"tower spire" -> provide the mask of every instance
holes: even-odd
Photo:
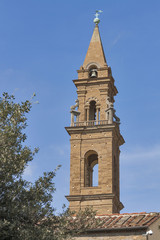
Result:
[[[89,46],[85,59],[83,64],[83,68],[86,69],[88,66],[88,64],[94,63],[96,62],[99,66],[100,67],[105,67],[107,65],[105,56],[101,39],[99,31],[98,23],[99,25],[100,19],[97,17],[99,16],[99,12],[103,12],[101,10],[97,10],[95,16],[96,16],[93,21],[94,21],[95,25],[95,26],[91,40]]]

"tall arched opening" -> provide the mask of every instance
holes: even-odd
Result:
[[[91,187],[98,186],[98,156],[97,152],[90,150],[92,151],[88,151],[85,155],[85,166],[84,171],[85,169],[84,178],[84,186],[87,187]]]
[[[95,101],[91,101],[90,103],[89,110],[89,120],[96,120],[96,102]]]

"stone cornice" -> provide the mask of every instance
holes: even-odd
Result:
[[[96,84],[103,83],[101,84],[107,83],[113,81],[114,84],[114,80],[113,77],[102,77],[100,78],[91,78],[77,79],[73,80],[73,81],[76,86],[79,85],[85,85],[92,84]]]
[[[108,194],[97,194],[91,195],[93,194],[89,195],[69,195],[64,197],[66,197],[68,201],[80,201],[95,200],[100,200],[109,199],[113,199],[115,198],[115,194],[110,193]]]
[[[119,147],[120,146],[124,144],[125,142],[124,138],[123,137],[120,133],[119,126],[119,124],[114,125],[117,126],[115,128],[114,137],[117,138],[118,142]]]
[[[65,128],[69,135],[74,134],[92,133],[103,132],[114,131],[114,136],[116,136],[117,137],[119,146],[125,143],[125,142],[121,134],[120,135],[119,127],[117,123],[113,123],[113,124],[102,125],[88,126],[83,126],[71,127],[73,126],[69,127],[65,127]]]
[[[75,127],[69,126],[71,127],[65,127],[65,128],[69,135],[73,134],[72,133],[76,134],[74,133],[81,133],[85,132],[83,133],[96,132],[103,132],[113,130],[115,128],[115,124],[106,124],[108,125],[103,125],[87,126],[79,126]]]

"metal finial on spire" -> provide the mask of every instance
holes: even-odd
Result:
[[[103,12],[102,10],[96,10],[95,16],[94,20],[93,20],[96,25],[98,25],[100,21],[99,16],[99,14]]]

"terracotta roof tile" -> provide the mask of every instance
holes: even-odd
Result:
[[[131,213],[117,214],[113,214],[102,216],[96,216],[97,219],[98,217],[101,221],[101,223],[99,227],[97,228],[102,229],[100,228],[107,229],[126,228],[141,227],[147,227],[149,226],[159,218],[160,218],[160,213],[147,213],[143,212],[141,213]]]
[[[130,217],[128,216],[121,216],[121,217],[117,223],[116,223],[115,227],[122,227],[122,225],[123,225],[127,222]]]

